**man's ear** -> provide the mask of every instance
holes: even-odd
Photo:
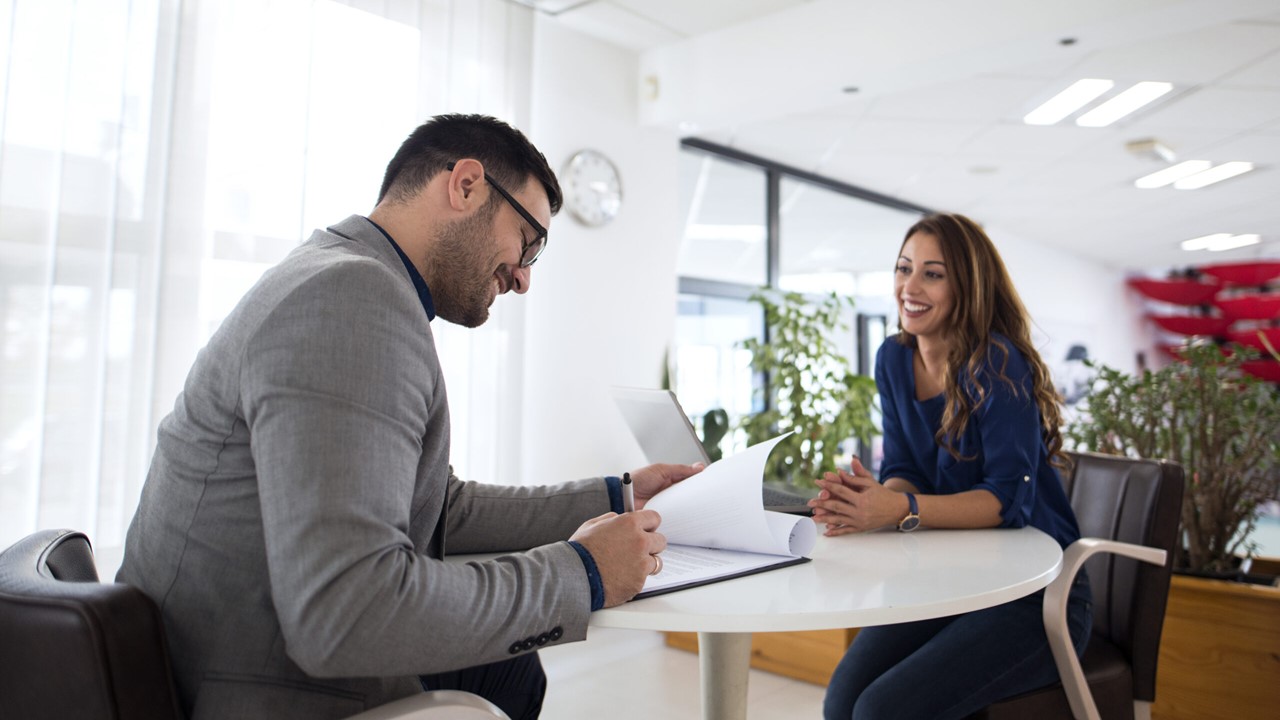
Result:
[[[450,206],[456,210],[466,212],[480,204],[481,200],[478,190],[484,178],[484,167],[478,160],[468,158],[456,161],[448,179],[448,190]]]

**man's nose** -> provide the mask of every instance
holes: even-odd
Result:
[[[513,284],[511,289],[518,294],[524,294],[530,289],[531,281],[531,267],[518,267],[512,271]]]

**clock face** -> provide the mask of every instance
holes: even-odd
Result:
[[[618,171],[611,161],[599,151],[583,150],[571,156],[562,174],[566,206],[572,216],[588,226],[600,226],[609,222],[617,215],[621,205],[622,193]]]

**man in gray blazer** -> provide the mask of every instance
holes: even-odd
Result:
[[[532,265],[547,244],[547,227],[561,203],[560,188],[543,155],[518,131],[492,117],[451,115],[434,118],[410,134],[388,167],[379,202],[369,217],[353,216],[315,234],[252,287],[199,354],[171,413],[160,423],[157,446],[117,580],[138,586],[161,606],[182,705],[191,718],[341,718],[422,690],[460,687],[485,695],[515,717],[537,717],[546,683],[535,650],[544,646],[585,639],[590,611],[629,600],[659,566],[664,543],[654,511],[624,513],[617,478],[593,478],[555,486],[518,487],[459,481],[449,466],[450,415],[430,322],[437,317],[472,328],[483,323],[497,294],[529,290]],[[634,471],[637,504],[698,470],[691,466],[656,465]],[[523,551],[486,562],[444,563],[446,543],[451,553]]]

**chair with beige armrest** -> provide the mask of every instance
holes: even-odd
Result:
[[[1148,717],[1155,694],[1156,667],[1171,573],[1171,558],[1177,539],[1184,484],[1183,468],[1173,463],[1088,453],[1068,453],[1074,464],[1063,480],[1083,537],[1065,549],[1061,573],[1044,592],[1044,624],[1062,682],[1001,701],[971,716],[968,720],[1014,720],[1019,718],[1094,720],[1130,720]],[[1093,632],[1081,661],[1076,658],[1067,629],[1066,614],[1068,594],[1080,568],[1087,567],[1093,594]]]
[[[118,720],[183,720],[177,700],[160,613],[154,602],[137,588],[117,583],[100,583],[88,538],[82,533],[65,529],[34,532],[0,554],[0,717],[33,720],[76,718],[112,718]],[[422,693],[358,714],[348,720],[481,720],[508,717],[499,709],[479,696],[459,691],[445,690]]]

